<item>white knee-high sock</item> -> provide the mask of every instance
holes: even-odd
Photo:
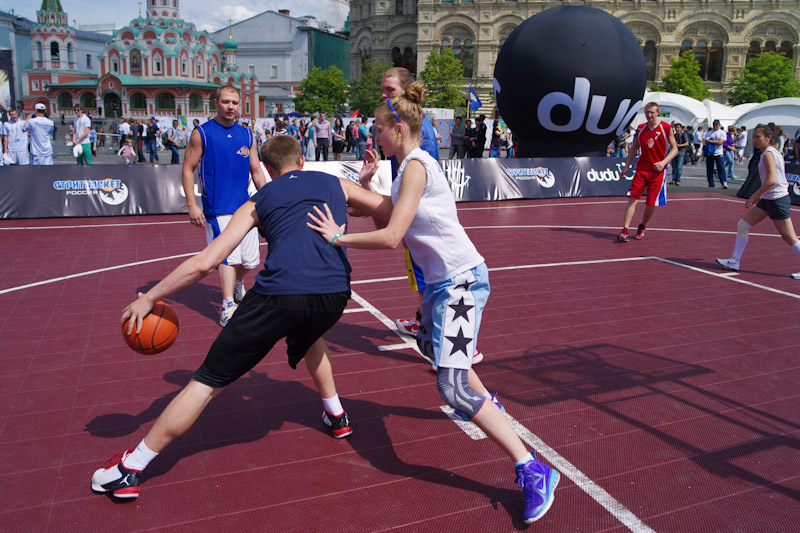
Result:
[[[330,398],[323,398],[324,409],[330,414],[334,416],[338,416],[342,414],[344,410],[340,402],[338,394]]]
[[[741,237],[737,236],[735,240],[735,244],[733,253],[733,257],[737,259],[737,260],[741,260],[742,255],[745,248],[748,242],[749,237]]]

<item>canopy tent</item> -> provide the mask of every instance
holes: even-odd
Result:
[[[664,92],[646,92],[642,100],[643,104],[641,108],[634,119],[633,124],[636,125],[646,122],[644,115],[644,107],[647,103],[654,102],[659,105],[659,111],[664,121],[669,122],[678,122],[685,126],[689,126],[696,127],[700,125],[704,126],[708,116],[708,109],[704,103],[692,98],[679,94]]]
[[[767,101],[760,104],[756,104],[747,111],[739,116],[735,124],[738,126],[745,126],[749,132],[759,124],[766,124],[772,122],[781,127],[784,133],[793,138],[795,133],[800,127],[800,98],[780,98]]]

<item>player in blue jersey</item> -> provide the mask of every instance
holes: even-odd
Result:
[[[138,446],[114,457],[92,476],[92,490],[122,498],[138,498],[140,472],[169,444],[189,430],[211,400],[227,386],[256,366],[280,339],[285,338],[288,362],[294,368],[303,358],[323,401],[322,422],[330,428],[335,438],[344,438],[353,432],[336,390],[329,352],[322,335],[338,321],[350,296],[350,266],[344,250],[332,247],[307,226],[307,215],[314,205],[326,204],[337,222],[345,223],[348,203],[370,215],[388,219],[392,204],[350,181],[319,172],[301,170],[304,162],[298,140],[290,136],[275,136],[261,147],[261,158],[273,179],[235,212],[225,230],[200,253],[184,262],[163,280],[124,309],[121,319],[122,325],[130,318],[129,334],[135,325],[137,332],[154,303],[190,286],[212,272],[253,228],[260,228],[269,243],[268,253],[261,271],[227,326],[221,331],[192,380],[170,403]]]
[[[208,244],[218,237],[229,222],[233,213],[250,198],[248,190],[251,176],[256,188],[260,189],[266,182],[258,157],[256,140],[251,130],[236,123],[241,101],[239,90],[230,85],[218,88],[215,99],[217,112],[215,118],[194,129],[187,146],[182,171],[182,180],[191,222],[196,226],[205,228]],[[256,268],[260,261],[258,233],[253,229],[218,267],[222,299],[219,322],[223,327],[227,324],[245,293],[243,280],[248,270]],[[203,208],[198,207],[194,193],[194,174],[198,168]]]

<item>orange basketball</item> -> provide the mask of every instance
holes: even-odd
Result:
[[[122,327],[123,336],[129,347],[142,354],[151,355],[159,353],[170,347],[178,336],[179,324],[177,314],[168,304],[158,300],[154,305],[152,311],[144,318],[141,331],[137,334],[134,328],[130,335],[127,334],[128,320]]]

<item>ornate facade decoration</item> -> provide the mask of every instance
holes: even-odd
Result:
[[[792,59],[796,72],[800,72],[800,0],[650,0],[586,0],[580,3],[604,10],[622,20],[632,31],[639,41],[648,66],[648,85],[661,82],[671,66],[670,60],[690,49],[701,64],[701,75],[714,100],[725,103],[731,82],[751,57],[766,50],[776,51]],[[485,105],[480,112],[490,115],[494,110],[492,91],[493,67],[502,42],[517,25],[536,13],[555,6],[575,3],[555,0],[352,0],[350,20],[351,34],[351,73],[356,80],[360,75],[362,60],[370,58],[388,61],[400,66],[409,66],[414,63],[406,58],[405,50],[416,56],[416,72],[422,70],[431,51],[451,47],[462,62],[464,72],[463,85],[464,95],[472,85]]]

